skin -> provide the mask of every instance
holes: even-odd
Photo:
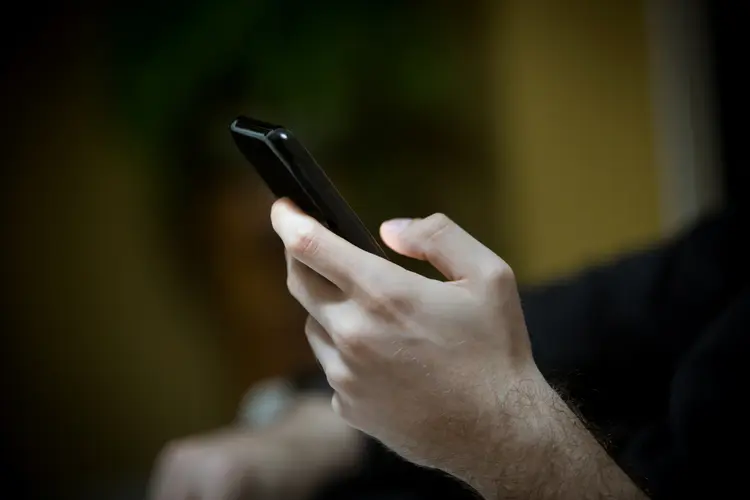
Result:
[[[447,277],[446,282],[426,279],[351,246],[299,211],[286,199],[272,205],[272,225],[286,247],[289,291],[311,313],[305,328],[308,339],[335,392],[333,400],[318,396],[301,398],[288,416],[270,428],[255,432],[236,427],[175,442],[165,448],[154,472],[151,498],[155,500],[226,500],[239,498],[305,500],[327,479],[354,471],[362,455],[363,441],[357,428],[375,437],[409,460],[453,474],[471,485],[486,499],[646,498],[613,461],[541,375],[533,360],[515,281],[508,265],[444,216],[436,215],[423,220],[384,223],[380,235],[391,249],[406,256],[429,261]]]
[[[376,438],[413,463],[443,470],[464,480],[487,499],[506,498],[633,498],[646,498],[591,435],[541,375],[534,362],[514,275],[508,264],[442,214],[423,219],[388,221],[381,228],[381,237],[388,246],[402,255],[428,261],[446,277],[446,282],[425,278],[351,245],[294,206],[289,200],[281,199],[271,207],[272,226],[285,245],[289,291],[310,314],[306,326],[307,338],[334,391],[332,408],[347,424]]]
[[[363,445],[362,435],[347,425],[331,411],[330,398],[302,397],[287,417],[275,425],[260,432],[254,432],[239,427],[223,429],[212,433],[180,440],[170,444],[162,451],[153,474],[149,497],[154,500],[235,500],[241,498],[251,498],[255,500],[306,500],[329,478],[341,476],[356,470]]]

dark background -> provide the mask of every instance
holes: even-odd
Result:
[[[4,240],[2,258],[3,471],[8,498],[106,498],[143,487],[157,451],[169,440],[231,423],[240,395],[256,380],[314,366],[301,332],[304,316],[284,290],[283,255],[267,221],[270,195],[236,152],[227,133],[228,123],[240,112],[288,125],[309,147],[371,229],[388,217],[447,213],[511,263],[524,284],[551,280],[665,237],[659,157],[649,79],[646,4],[578,0],[569,3],[477,2],[255,1],[24,3],[5,11],[0,22],[3,181],[0,190]],[[746,13],[724,2],[704,2],[715,90],[721,161],[716,167],[730,204],[745,204],[740,187],[746,181],[744,36]],[[428,268],[398,260],[424,273]]]

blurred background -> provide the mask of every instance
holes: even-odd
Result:
[[[727,156],[737,151],[725,125],[737,110],[726,104],[735,65],[727,55],[730,13],[715,11],[722,2],[656,0],[646,1],[366,1],[108,0],[92,3],[25,4],[2,14],[2,101],[3,338],[3,429],[10,447],[2,456],[13,479],[33,478],[33,488],[52,498],[83,498],[87,493],[146,480],[156,453],[170,439],[225,425],[233,419],[241,395],[254,381],[315,366],[302,333],[304,315],[286,292],[282,249],[269,225],[270,194],[232,145],[227,126],[239,113],[286,125],[307,145],[372,231],[386,218],[445,212],[506,259],[525,285],[554,280],[672,235],[731,196]]]

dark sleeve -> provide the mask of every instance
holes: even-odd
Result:
[[[748,487],[746,479],[750,438],[745,427],[745,414],[742,409],[748,381],[746,366],[750,352],[750,289],[747,289],[731,302],[725,310],[710,324],[682,358],[669,385],[669,394],[658,414],[648,423],[635,430],[617,457],[623,467],[642,484],[654,499],[691,498],[732,498]]]
[[[704,220],[687,233],[657,250],[643,252],[588,272],[571,281],[546,287],[524,295],[524,305],[536,362],[553,385],[559,386],[592,426],[597,437],[606,439],[610,453],[631,477],[648,491],[652,498],[680,498],[688,496],[719,498],[729,495],[731,488],[740,488],[750,442],[736,421],[747,379],[743,364],[750,354],[750,263],[743,213],[729,212]]]
[[[590,422],[606,431],[613,441],[644,423],[663,405],[671,390],[670,380],[682,358],[698,337],[736,295],[746,281],[742,270],[746,267],[740,240],[742,232],[737,216],[730,212],[703,220],[689,231],[662,246],[631,255],[609,264],[592,269],[573,279],[522,294],[525,314],[536,362],[547,379],[570,399]]]

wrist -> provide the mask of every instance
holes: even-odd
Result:
[[[497,403],[495,424],[486,429],[481,440],[475,442],[483,460],[466,463],[458,476],[473,487],[486,499],[505,498],[578,498],[581,485],[594,491],[601,487],[600,481],[622,484],[629,482],[616,464],[588,431],[583,423],[535,368],[514,379]],[[639,498],[630,487],[621,498]]]
[[[502,375],[506,382],[500,387],[496,386],[491,388],[492,393],[481,398],[477,411],[478,418],[472,438],[464,443],[462,451],[455,456],[452,465],[445,470],[475,488],[486,499],[508,496],[514,498],[512,489],[502,489],[499,493],[498,485],[512,484],[518,480],[519,471],[529,463],[544,464],[553,445],[550,417],[555,411],[552,407],[556,394],[533,363],[512,375]]]

